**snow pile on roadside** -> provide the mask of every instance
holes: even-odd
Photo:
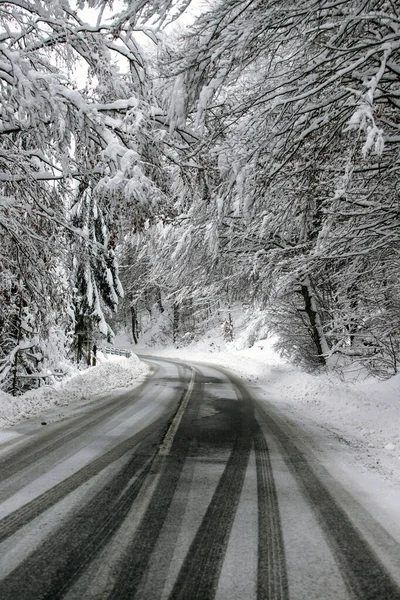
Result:
[[[391,453],[400,459],[400,374],[384,382],[368,377],[362,382],[344,382],[334,373],[315,375],[297,369],[276,359],[271,362],[271,352],[260,341],[254,349],[230,354],[228,358],[222,353],[219,358],[219,363],[229,367],[242,376],[262,387],[262,397],[280,407],[313,420],[326,429],[330,430],[336,437],[343,437],[345,442],[356,445],[365,445],[369,448],[381,449]]]
[[[263,384],[268,384],[271,395],[277,396],[286,404],[332,430],[336,429],[348,437],[348,441],[357,440],[371,448],[379,448],[398,453],[400,459],[400,376],[398,375],[386,381],[376,381],[371,378],[362,383],[344,383],[333,376],[323,375],[316,376],[302,372],[288,370],[283,373],[271,373],[263,378]]]
[[[65,406],[71,403],[89,399],[98,394],[102,394],[119,388],[137,385],[148,372],[149,368],[134,355],[129,358],[113,356],[104,356],[99,352],[97,366],[81,371],[76,370],[72,377],[66,378],[60,383],[50,386],[44,386],[38,389],[32,390],[20,396],[15,397],[0,391],[0,428],[12,425],[22,420],[33,416],[53,406]]]

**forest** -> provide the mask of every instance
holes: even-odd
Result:
[[[0,390],[16,395],[61,377],[68,361],[91,365],[96,361],[96,348],[111,342],[121,323],[129,323],[133,340],[138,340],[138,316],[141,311],[169,311],[171,344],[185,344],[220,307],[241,304],[253,315],[253,330],[277,335],[279,352],[306,370],[339,369],[353,360],[379,378],[397,374],[400,353],[400,7],[396,0],[213,0],[201,3],[197,0],[0,0]],[[223,323],[228,335],[232,334],[232,322]]]

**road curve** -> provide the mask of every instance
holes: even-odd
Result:
[[[208,600],[400,600],[400,547],[302,447],[293,424],[289,427],[273,410],[259,404],[242,381],[225,370],[214,366],[147,357],[154,370],[150,378],[138,388],[88,406],[80,415],[19,437],[0,447],[0,599],[5,600],[73,599]]]

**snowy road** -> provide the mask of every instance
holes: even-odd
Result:
[[[279,416],[259,404],[239,379],[215,366],[191,365],[151,358],[155,373],[141,387],[88,406],[72,418],[43,427],[20,427],[21,435],[0,446],[0,596],[1,600],[90,599],[271,600],[400,600],[400,547],[301,445],[301,441]]]

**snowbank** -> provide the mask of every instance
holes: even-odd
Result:
[[[21,396],[15,397],[0,391],[0,428],[8,426],[38,414],[54,406],[65,406],[71,403],[89,399],[95,395],[105,393],[123,387],[133,386],[141,382],[150,369],[134,355],[129,358],[113,356],[104,356],[99,353],[99,364],[95,367],[89,368],[83,371],[76,370],[72,376],[53,386],[44,386],[38,389],[29,391]]]

